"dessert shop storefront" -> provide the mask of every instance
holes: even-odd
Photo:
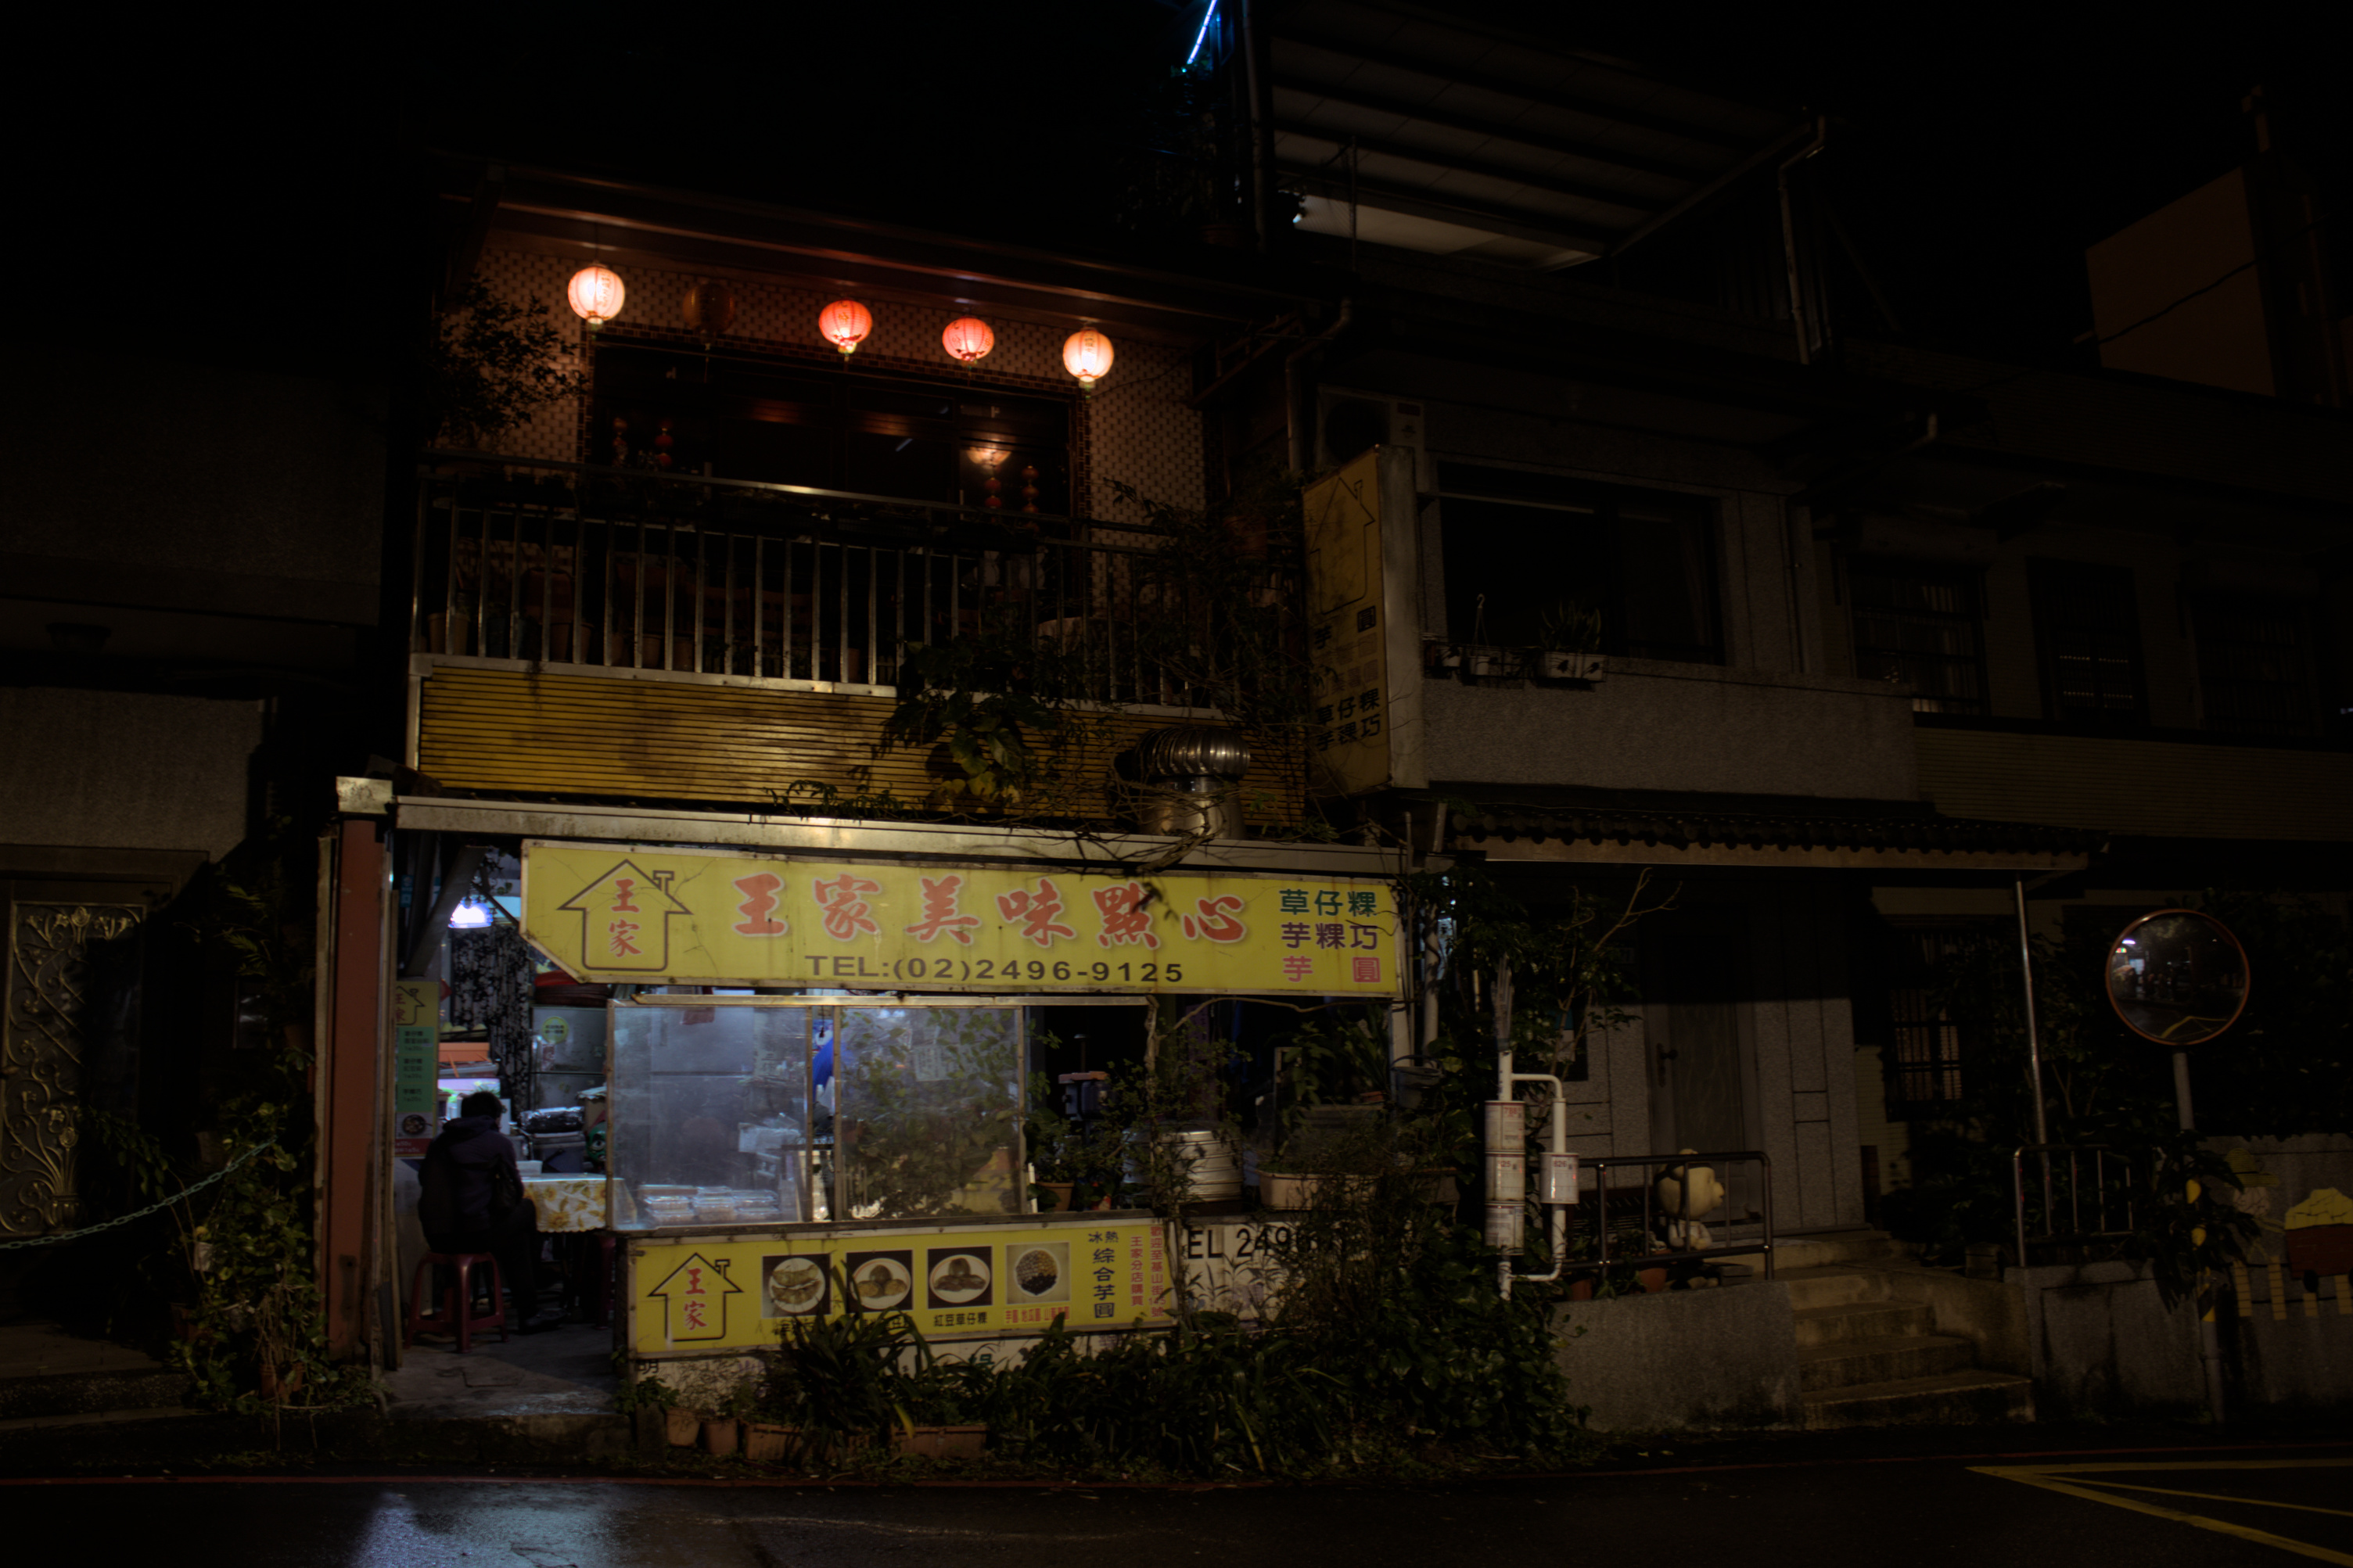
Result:
[[[1037,1212],[1025,1143],[1026,1089],[1060,1007],[1116,1008],[1144,1042],[1155,998],[1183,1006],[1209,997],[1393,1001],[1402,994],[1394,889],[1377,855],[1352,848],[1221,844],[1211,866],[1134,876],[1115,866],[1047,859],[857,855],[854,829],[835,829],[828,855],[539,839],[522,842],[522,933],[542,954],[581,981],[610,985],[607,1219],[620,1251],[620,1342],[635,1363],[712,1361],[664,1372],[681,1385],[778,1341],[789,1322],[860,1310],[904,1312],[933,1341],[1018,1341],[1061,1321],[1074,1331],[1122,1331],[1165,1323],[1177,1280],[1165,1228],[1144,1211]]]

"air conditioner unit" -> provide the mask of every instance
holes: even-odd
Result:
[[[1411,451],[1418,491],[1432,489],[1424,444],[1424,405],[1419,403],[1329,386],[1318,388],[1315,458],[1317,468],[1338,468],[1377,444]]]

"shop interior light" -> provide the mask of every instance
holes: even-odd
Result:
[[[491,907],[477,899],[470,897],[460,902],[450,917],[449,930],[470,930],[489,928],[492,922]]]

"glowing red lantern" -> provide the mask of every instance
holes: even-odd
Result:
[[[567,301],[592,331],[620,314],[627,292],[620,276],[600,264],[593,264],[575,272],[567,286]]]
[[[1114,356],[1112,342],[1104,335],[1090,327],[1074,333],[1066,341],[1063,351],[1063,362],[1067,370],[1078,380],[1082,390],[1091,392],[1096,383],[1112,366]]]
[[[977,318],[965,317],[950,322],[943,331],[944,347],[952,357],[967,365],[976,363],[992,351],[995,342],[993,329]]]
[[[856,300],[844,300],[832,302],[821,311],[818,320],[819,332],[846,356],[852,353],[871,330],[872,319],[869,310]]]

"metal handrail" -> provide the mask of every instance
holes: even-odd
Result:
[[[2030,1245],[2054,1246],[2124,1237],[2132,1234],[2134,1189],[2131,1162],[2108,1145],[2038,1143],[2019,1146],[2013,1150],[2013,1210],[2017,1264],[2022,1268],[2028,1264]],[[2029,1237],[2026,1161],[2035,1155],[2041,1173],[2044,1234]],[[2050,1223],[2056,1216],[2052,1198],[2053,1160],[2064,1155],[2067,1174],[2069,1228],[2061,1231]],[[2083,1224],[2084,1193],[2082,1165],[2084,1155],[2091,1156],[2095,1228],[2085,1229]],[[2105,1168],[2112,1160],[2120,1169],[2122,1181],[2115,1189],[2122,1228],[2110,1226],[2110,1187]]]
[[[1183,587],[1152,570],[1161,531],[1131,524],[768,483],[470,453],[435,453],[420,477],[412,579],[411,649],[425,654],[889,689],[902,649],[955,637],[997,605],[1017,605],[1036,622],[1038,639],[1079,656],[1090,700],[1151,706],[1198,707],[1193,692],[1145,654],[1139,626],[1206,615]]]
[[[1764,1279],[1774,1278],[1773,1208],[1770,1156],[1762,1151],[1735,1151],[1604,1157],[1582,1161],[1582,1167],[1593,1173],[1595,1255],[1567,1263],[1569,1271],[1588,1271],[1639,1260],[1641,1267],[1657,1267],[1678,1262],[1761,1252]],[[1703,1248],[1642,1252],[1612,1258],[1609,1250],[1611,1215],[1609,1171],[1617,1167],[1652,1168],[1705,1164],[1720,1170],[1736,1162],[1755,1163],[1761,1181],[1760,1237]],[[1641,1193],[1641,1233],[1647,1238],[1657,1235],[1653,1180],[1616,1187],[1618,1194]],[[1580,1208],[1588,1206],[1580,1191]]]

